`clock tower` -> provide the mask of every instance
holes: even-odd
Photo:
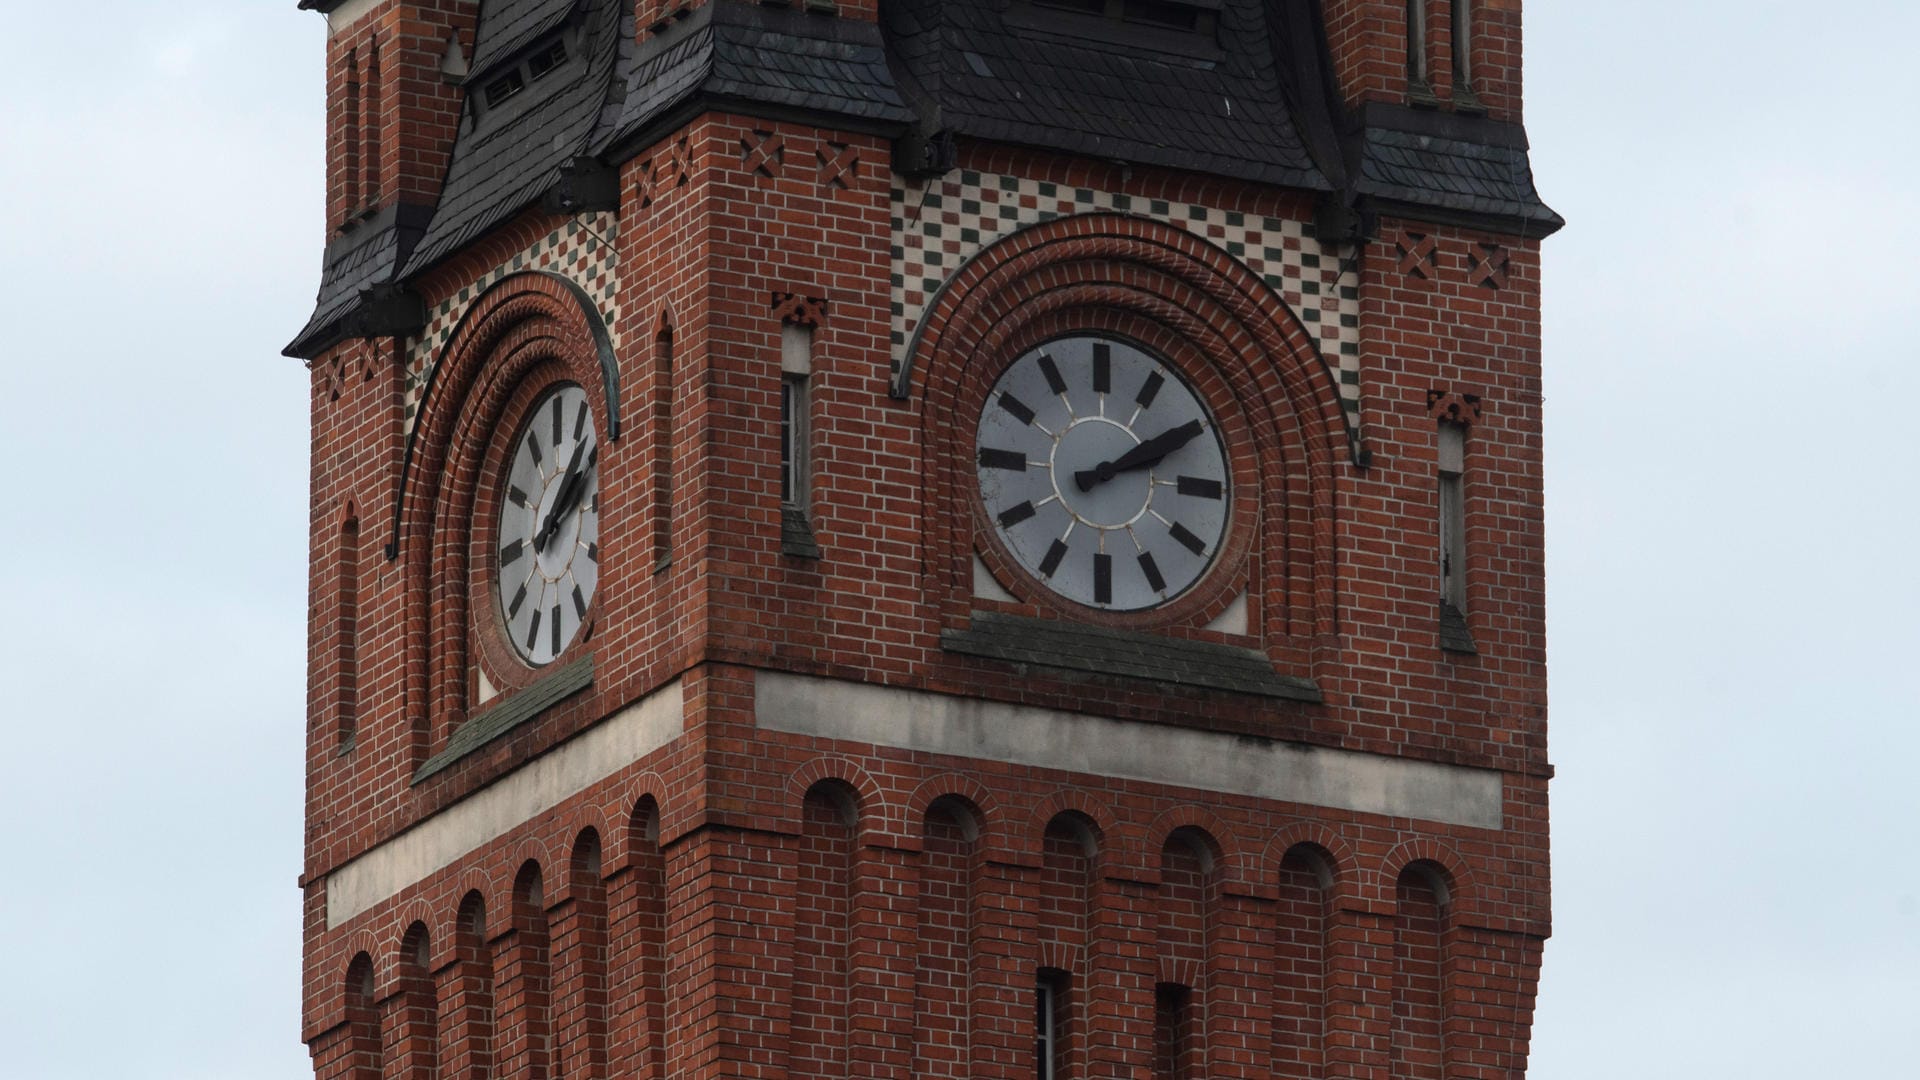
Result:
[[[327,20],[327,242],[316,310],[286,350],[312,370],[312,514],[303,1031],[319,1080],[614,1080],[1441,1078],[1523,1076],[1549,906],[1541,443],[1540,243],[1563,223],[1535,194],[1522,121],[1520,0],[300,0]]]

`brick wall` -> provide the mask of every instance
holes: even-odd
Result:
[[[344,343],[315,362],[304,1030],[320,1077],[480,1076],[1031,1076],[1037,980],[1055,978],[1066,1075],[1512,1076],[1523,1064],[1548,910],[1537,243],[1391,219],[1350,258],[1358,285],[1363,469],[1319,337],[1223,247],[1162,223],[1100,214],[1041,225],[969,264],[970,289],[930,318],[949,343],[926,356],[904,401],[888,394],[893,372],[892,179],[882,138],[710,113],[624,164],[613,265],[621,435],[601,440],[603,578],[589,619],[593,685],[427,779],[415,775],[486,702],[478,674],[509,698],[538,680],[490,648],[484,534],[500,452],[491,436],[550,378],[587,386],[603,426],[610,414],[585,312],[553,278],[510,273],[465,308],[410,425],[409,342]],[[972,596],[972,555],[984,548],[965,487],[970,424],[995,363],[1052,331],[1099,325],[1155,343],[1218,404],[1251,499],[1224,569],[1193,602],[1130,624],[1263,650],[1281,672],[1314,678],[1326,700],[1317,706],[1007,664],[945,652],[938,636],[995,603]],[[756,721],[754,673],[769,669],[1500,771],[1504,827],[1472,828],[764,730]],[[678,678],[685,734],[336,926],[328,915],[328,875]],[[782,317],[775,295],[825,302],[814,342],[812,522],[821,558],[784,554],[777,478]],[[1026,151],[969,146],[965,167],[1297,221],[1311,213],[1299,196],[1145,168],[1128,171]],[[1467,422],[1470,656],[1439,648],[1435,443],[1440,419]],[[416,283],[434,309],[566,223],[530,210]],[[1246,635],[1204,629],[1241,590],[1251,599]],[[1346,34],[1359,5],[1329,6],[1336,43]],[[1048,615],[1032,595],[1000,610]],[[387,555],[406,466],[397,551]],[[1354,58],[1348,94],[1373,74]]]

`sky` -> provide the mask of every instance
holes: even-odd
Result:
[[[1554,929],[1546,948],[1530,1075],[1543,1078],[1911,1076],[1920,987],[1920,686],[1911,676],[1920,646],[1920,420],[1920,151],[1910,107],[1920,7],[1907,0],[1534,1],[1528,9],[1528,125],[1540,189],[1571,225],[1544,245]],[[0,1077],[298,1080],[311,1074],[299,1036],[299,897],[305,625],[307,374],[278,351],[308,316],[320,269],[323,21],[286,0],[100,1],[80,20],[68,4],[8,4],[10,55],[0,77],[0,457],[8,483],[0,502],[0,597]]]

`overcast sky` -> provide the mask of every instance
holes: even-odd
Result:
[[[1555,918],[1535,1027],[1534,1078],[1912,1076],[1920,1005],[1920,711],[1913,673],[1919,642],[1920,166],[1912,108],[1920,7],[1909,0],[1532,1],[1528,15],[1528,119],[1541,191],[1572,223],[1545,248]],[[107,1],[86,6],[10,3],[0,98],[0,454],[9,483],[0,503],[0,687],[0,1075],[13,1080],[308,1077],[298,998],[306,519],[307,375],[277,352],[309,314],[321,247],[322,20],[287,0]]]

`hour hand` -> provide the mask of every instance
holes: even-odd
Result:
[[[1152,466],[1202,433],[1204,429],[1202,422],[1196,419],[1162,433],[1135,446],[1111,462],[1104,462],[1090,469],[1075,472],[1076,483],[1082,492],[1090,491],[1095,484],[1107,481],[1122,472]]]

